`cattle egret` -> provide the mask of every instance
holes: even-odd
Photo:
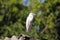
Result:
[[[29,32],[31,31],[32,24],[33,20],[35,14],[31,12],[27,18],[26,23],[26,31]]]

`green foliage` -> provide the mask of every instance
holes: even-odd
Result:
[[[27,7],[22,5],[22,0],[17,0],[19,1],[15,0],[0,0],[0,38],[3,38],[7,36],[10,37],[13,35],[16,35],[17,36],[22,33],[27,34],[35,38],[38,38],[42,40],[44,39],[51,40],[58,40],[57,36],[58,38],[57,27],[58,25],[59,27],[60,22],[57,22],[57,18],[59,15],[60,11],[60,7],[59,3],[60,5],[60,0],[47,0],[43,3],[36,1],[38,0],[31,1],[33,0],[28,0],[32,3],[31,6]],[[37,11],[41,11],[42,12],[39,16],[38,13],[35,17],[34,24],[32,28],[32,31],[29,33],[28,34],[25,30],[27,29],[25,29],[26,25],[25,27],[26,21],[26,19],[28,15],[30,12],[30,11],[37,12]],[[36,28],[35,28],[38,24],[40,27],[40,32],[38,33],[36,32]],[[45,28],[47,27],[47,28],[41,35],[42,30]]]

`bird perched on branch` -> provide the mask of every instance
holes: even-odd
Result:
[[[26,20],[26,31],[29,32],[31,31],[31,29],[33,22],[34,15],[36,15],[36,14],[31,12],[28,16]]]

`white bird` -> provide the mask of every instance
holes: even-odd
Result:
[[[31,30],[33,19],[35,14],[34,13],[30,13],[26,20],[26,31],[28,32],[32,31]]]

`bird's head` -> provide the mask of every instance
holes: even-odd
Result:
[[[35,16],[37,14],[34,13],[33,15]]]
[[[36,14],[32,12],[28,15],[32,15],[35,16]]]

